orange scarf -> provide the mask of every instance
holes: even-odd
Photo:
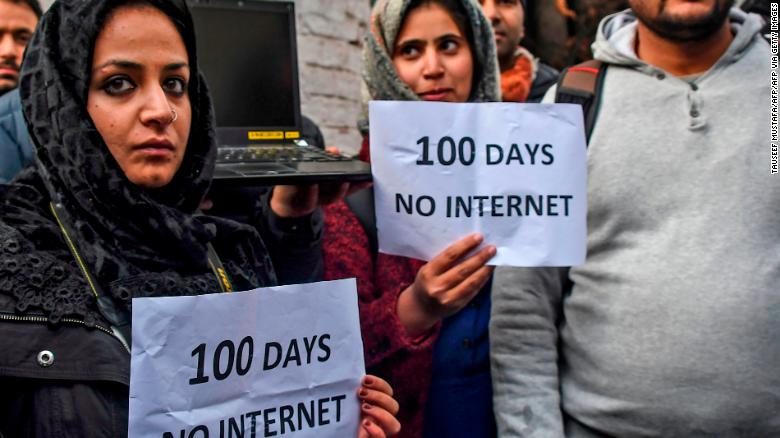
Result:
[[[515,65],[510,69],[501,73],[501,82],[502,100],[506,102],[525,102],[530,92],[534,74],[534,68],[532,60],[525,53],[520,52],[516,59]]]

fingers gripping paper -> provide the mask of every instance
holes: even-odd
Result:
[[[485,243],[497,246],[497,254],[489,264],[517,266],[570,266],[583,263],[585,254],[586,210],[586,149],[581,108],[577,105],[560,104],[400,102],[374,101],[369,103],[371,157],[374,184],[379,250],[385,253],[429,260],[458,239],[477,231],[485,235]]]
[[[356,393],[364,372],[363,351],[359,325],[355,279],[337,281],[259,289],[249,292],[181,297],[141,298],[133,300],[133,325],[129,414],[130,418],[129,433],[131,437],[191,438],[222,437],[356,437],[359,420],[359,404]]]

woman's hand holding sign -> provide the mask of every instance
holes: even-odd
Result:
[[[410,335],[418,335],[428,330],[438,321],[455,313],[468,304],[488,280],[495,267],[485,265],[496,253],[495,246],[487,246],[469,257],[465,258],[467,254],[479,246],[483,241],[482,234],[473,234],[454,243],[425,264],[419,271],[413,284],[404,290],[399,297],[397,310],[400,321]]]
[[[361,425],[357,438],[383,438],[395,435],[400,431],[401,425],[395,417],[399,409],[399,403],[392,397],[393,391],[389,384],[382,379],[375,376],[365,376],[358,391],[358,396],[361,402]]]

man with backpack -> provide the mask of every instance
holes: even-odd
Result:
[[[503,268],[495,271],[490,332],[494,405],[501,437],[759,437],[780,436],[780,214],[780,179],[771,173],[770,112],[770,47],[760,34],[763,23],[759,16],[732,9],[730,0],[629,0],[632,9],[603,19],[594,48],[595,63],[571,69],[545,99],[585,103],[589,129],[588,158],[588,253],[584,265],[568,268]]]

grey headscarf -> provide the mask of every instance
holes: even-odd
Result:
[[[405,15],[412,0],[378,0],[373,9],[363,51],[363,76],[366,95],[364,100],[420,100],[418,96],[400,79],[392,62],[391,54]],[[479,72],[479,77],[475,77],[470,101],[479,102],[500,101],[499,71],[497,61],[495,43],[490,23],[482,13],[480,6],[473,0],[460,0],[466,12],[473,39],[470,44],[474,51],[475,72]]]

